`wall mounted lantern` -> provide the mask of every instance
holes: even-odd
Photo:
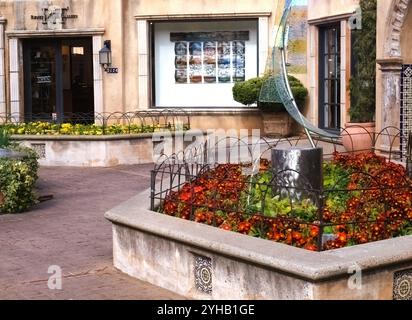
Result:
[[[99,61],[100,63],[103,67],[106,72],[107,72],[112,63],[112,59],[111,42],[110,40],[106,40],[105,42],[104,40],[104,46],[99,52]]]

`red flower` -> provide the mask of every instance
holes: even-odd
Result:
[[[232,229],[233,228],[229,225],[225,223],[221,225],[220,228],[226,231],[231,231]]]
[[[179,197],[180,200],[184,202],[186,202],[190,200],[192,196],[190,192],[183,192],[185,193],[181,193]]]
[[[319,234],[319,227],[313,226],[312,226],[310,230],[310,236],[314,238],[318,236]]]

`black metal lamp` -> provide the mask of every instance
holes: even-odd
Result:
[[[99,61],[100,63],[103,67],[106,72],[109,67],[110,67],[112,63],[112,59],[111,42],[110,40],[106,40],[105,42],[104,40],[104,46],[99,52]]]

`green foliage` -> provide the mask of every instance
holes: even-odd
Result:
[[[411,236],[412,234],[412,222],[405,222],[401,229],[399,233],[399,236]]]
[[[26,210],[36,203],[37,198],[33,190],[35,184],[38,178],[37,174],[38,168],[38,157],[35,151],[29,148],[12,144],[7,148],[12,150],[25,153],[26,155],[22,160],[0,158],[0,213],[20,213]]]
[[[348,184],[350,180],[350,171],[346,170],[342,166],[329,162],[324,162],[323,166],[324,182],[324,189],[327,190],[335,189],[336,190],[341,190],[346,189]]]
[[[252,187],[250,191],[249,204],[244,206],[246,207],[246,212],[254,213],[259,212],[268,217],[274,218],[279,217],[298,218],[307,221],[312,221],[316,220],[318,209],[309,198],[301,201],[291,200],[290,197],[283,197],[279,194],[274,194],[271,186],[273,175],[271,172],[267,171],[263,172],[252,178]],[[244,203],[247,197],[242,197]]]
[[[10,146],[10,135],[6,129],[0,129],[0,148],[5,148],[9,146]]]
[[[244,82],[239,82],[234,85],[233,90],[233,94],[234,100],[245,105],[251,105],[257,103],[262,86],[266,78],[253,78],[249,80]]]
[[[253,78],[247,81],[243,82],[239,82],[234,85],[233,90],[233,96],[234,100],[244,105],[251,105],[257,103],[259,107],[267,109],[271,109],[275,111],[283,111],[284,108],[281,102],[273,104],[274,103],[262,103],[258,102],[261,90],[264,83],[268,78],[268,76],[263,77]],[[299,106],[303,106],[308,95],[308,91],[298,79],[290,75],[288,78],[295,99]]]
[[[335,212],[343,212],[346,208],[347,202],[351,196],[351,192],[346,192],[348,185],[350,181],[350,171],[345,169],[341,166],[330,162],[325,162],[323,165],[324,185],[324,189],[327,193],[326,194],[326,206],[331,209]]]
[[[377,0],[360,0],[360,5],[362,12],[362,29],[353,31],[354,42],[353,49],[353,53],[355,64],[355,70],[350,82],[351,98],[351,106],[350,110],[351,122],[374,122],[376,99],[376,44]]]

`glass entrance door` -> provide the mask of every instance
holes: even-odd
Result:
[[[27,40],[24,44],[24,67],[25,89],[25,116],[27,121],[38,120],[68,121],[72,119],[74,114],[89,114],[93,120],[94,104],[92,44],[90,38],[80,38],[81,39]]]
[[[25,57],[25,110],[26,117],[33,119],[37,118],[48,119],[56,118],[61,111],[61,104],[60,97],[58,93],[58,88],[62,85],[59,76],[62,74],[57,70],[61,69],[61,56],[58,49],[57,43],[43,41],[27,42],[24,49]]]

